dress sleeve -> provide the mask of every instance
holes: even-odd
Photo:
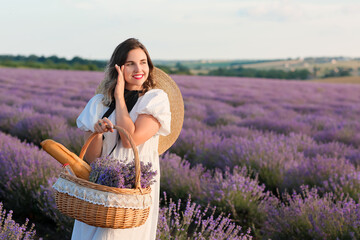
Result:
[[[142,98],[137,109],[137,114],[146,114],[151,115],[157,119],[161,125],[159,130],[157,134],[165,136],[171,133],[171,127],[170,129],[171,122],[171,118],[170,105],[169,101],[168,96],[163,90],[159,89],[152,89],[145,94]]]
[[[89,100],[89,101],[79,116],[76,121],[77,127],[84,131],[90,131],[94,132],[94,125],[99,118],[100,118],[104,111],[105,106],[102,103],[103,94],[97,94]]]

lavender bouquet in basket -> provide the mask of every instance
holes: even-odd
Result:
[[[135,165],[134,161],[128,162],[123,161],[125,160],[120,160],[108,157],[99,158],[90,165],[92,169],[90,173],[89,180],[91,182],[111,187],[122,188],[134,188],[135,184]],[[140,161],[141,171],[141,177],[140,179],[141,187],[144,188],[148,187],[154,183],[157,172],[152,170],[152,165],[150,162],[146,164]]]

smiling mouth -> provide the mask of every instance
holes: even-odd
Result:
[[[141,74],[136,74],[138,75],[133,75],[133,78],[138,79],[140,79],[145,75]]]

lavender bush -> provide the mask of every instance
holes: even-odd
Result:
[[[173,152],[189,160],[193,165],[200,163],[209,169],[219,168],[224,171],[228,167],[232,168],[238,165],[243,166],[248,166],[256,172],[257,172],[260,182],[265,184],[267,188],[275,193],[278,188],[282,193],[287,189],[299,190],[301,185],[306,184],[313,186],[318,186],[324,192],[329,192],[335,189],[329,186],[328,181],[332,181],[337,183],[337,192],[349,194],[357,200],[359,191],[359,184],[355,180],[360,173],[356,158],[350,156],[359,152],[351,147],[338,143],[317,143],[311,137],[301,134],[291,133],[288,135],[281,135],[270,132],[260,134],[257,132],[253,135],[248,134],[243,137],[234,136],[224,137],[218,135],[209,130],[200,130],[184,129],[180,138],[175,144],[172,149]],[[344,178],[344,175],[353,177]],[[243,131],[245,135],[248,132]]]
[[[225,173],[218,169],[214,171],[206,170],[200,164],[192,168],[188,162],[173,154],[165,154],[161,160],[161,189],[167,191],[168,195],[177,199],[186,199],[188,193],[191,191],[193,200],[204,205],[209,203],[217,207],[219,212],[224,212],[231,213],[231,217],[246,228],[250,227],[254,228],[260,226],[264,218],[264,214],[258,209],[259,204],[269,196],[269,193],[265,191],[265,185],[259,185],[257,178],[253,179],[250,177],[251,173],[246,167],[241,168],[235,167],[232,172],[226,169]]]
[[[250,177],[251,173],[246,167],[241,168],[241,169],[236,166],[231,173],[228,168],[224,174],[221,170],[216,170],[212,179],[207,186],[208,190],[206,196],[207,201],[210,202],[218,207],[220,211],[226,212],[230,212],[233,219],[234,219],[243,226],[252,227],[254,230],[260,226],[265,216],[263,212],[260,211],[258,207],[261,202],[266,201],[270,193],[265,191],[265,185],[260,185],[256,175],[254,180]]]
[[[65,119],[58,116],[54,116],[47,114],[35,114],[32,116],[30,116],[19,121],[10,131],[12,135],[16,136],[22,140],[26,140],[35,144],[39,145],[44,139],[53,138],[58,134],[62,132],[67,128]]]
[[[64,131],[60,132],[53,137],[53,140],[58,142],[67,147],[69,151],[70,151],[78,155],[79,155],[82,148],[85,142],[84,136],[85,134],[86,133],[78,128],[72,127],[67,127]]]
[[[346,159],[342,158],[331,158],[318,155],[313,158],[305,158],[303,164],[289,170],[284,179],[283,189],[293,189],[299,192],[302,184],[305,184],[309,186],[317,186],[320,193],[333,192],[339,197],[344,194],[347,194],[354,199],[360,199],[360,171]]]
[[[235,225],[228,217],[224,217],[221,213],[216,219],[214,216],[214,211],[209,214],[209,206],[203,210],[202,210],[200,205],[191,202],[191,198],[189,195],[185,208],[182,212],[181,199],[176,203],[171,200],[168,204],[166,196],[164,192],[164,202],[165,206],[160,209],[157,233],[157,239],[185,239],[211,240],[220,239],[227,240],[234,239],[243,240],[252,239],[249,229],[246,234],[240,233],[241,227]]]
[[[204,194],[207,190],[206,187],[208,182],[211,178],[209,172],[200,165],[196,165],[195,167],[191,168],[190,163],[182,159],[178,156],[174,154],[164,154],[160,160],[161,165],[160,184],[161,189],[165,191],[170,196],[175,199],[186,199],[191,192],[194,198],[204,198]]]
[[[284,201],[280,202],[278,198],[272,198],[262,204],[263,211],[267,213],[267,219],[261,230],[264,238],[277,239],[360,239],[360,205],[350,198],[344,197],[340,198],[335,198],[332,193],[328,193],[324,197],[320,197],[316,188],[309,189],[303,185],[301,193],[283,194]]]
[[[15,108],[11,106],[2,104],[1,106],[0,106],[2,110],[0,113],[0,130],[4,132],[9,133],[15,126],[18,122],[33,115],[34,113],[31,109],[27,108]]]
[[[15,222],[12,218],[13,211],[10,210],[6,215],[6,209],[3,209],[3,205],[1,201],[0,204],[0,239],[7,240],[21,240],[19,239],[28,240],[35,239],[36,232],[34,229],[34,223],[28,230],[28,225],[29,221],[27,218],[25,223],[21,225]]]
[[[92,169],[89,177],[89,181],[94,182],[98,184],[105,185],[110,187],[123,188],[127,188],[131,189],[135,187],[135,161],[127,162],[124,160],[115,159],[108,156],[103,158],[99,158],[90,165]],[[142,188],[148,187],[154,183],[157,172],[152,170],[152,165],[150,161],[146,164],[140,161],[140,184]]]
[[[61,165],[48,154],[44,151],[40,151],[37,147],[31,144],[22,143],[16,138],[0,133],[0,165],[3,166],[0,170],[0,198],[6,205],[12,209],[16,209],[16,215],[24,217],[31,217],[32,222],[35,222],[38,227],[44,227],[38,231],[43,237],[53,234],[57,227],[62,232],[63,236],[70,233],[71,220],[63,215],[56,209],[54,196],[54,192],[52,186],[61,170]],[[49,222],[50,227],[43,226],[45,221]]]

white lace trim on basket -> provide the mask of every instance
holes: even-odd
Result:
[[[151,194],[140,195],[118,194],[96,190],[81,186],[75,183],[65,179],[59,177],[53,186],[53,188],[60,192],[94,204],[102,205],[106,207],[130,208],[133,209],[145,209],[151,206],[152,201]]]

